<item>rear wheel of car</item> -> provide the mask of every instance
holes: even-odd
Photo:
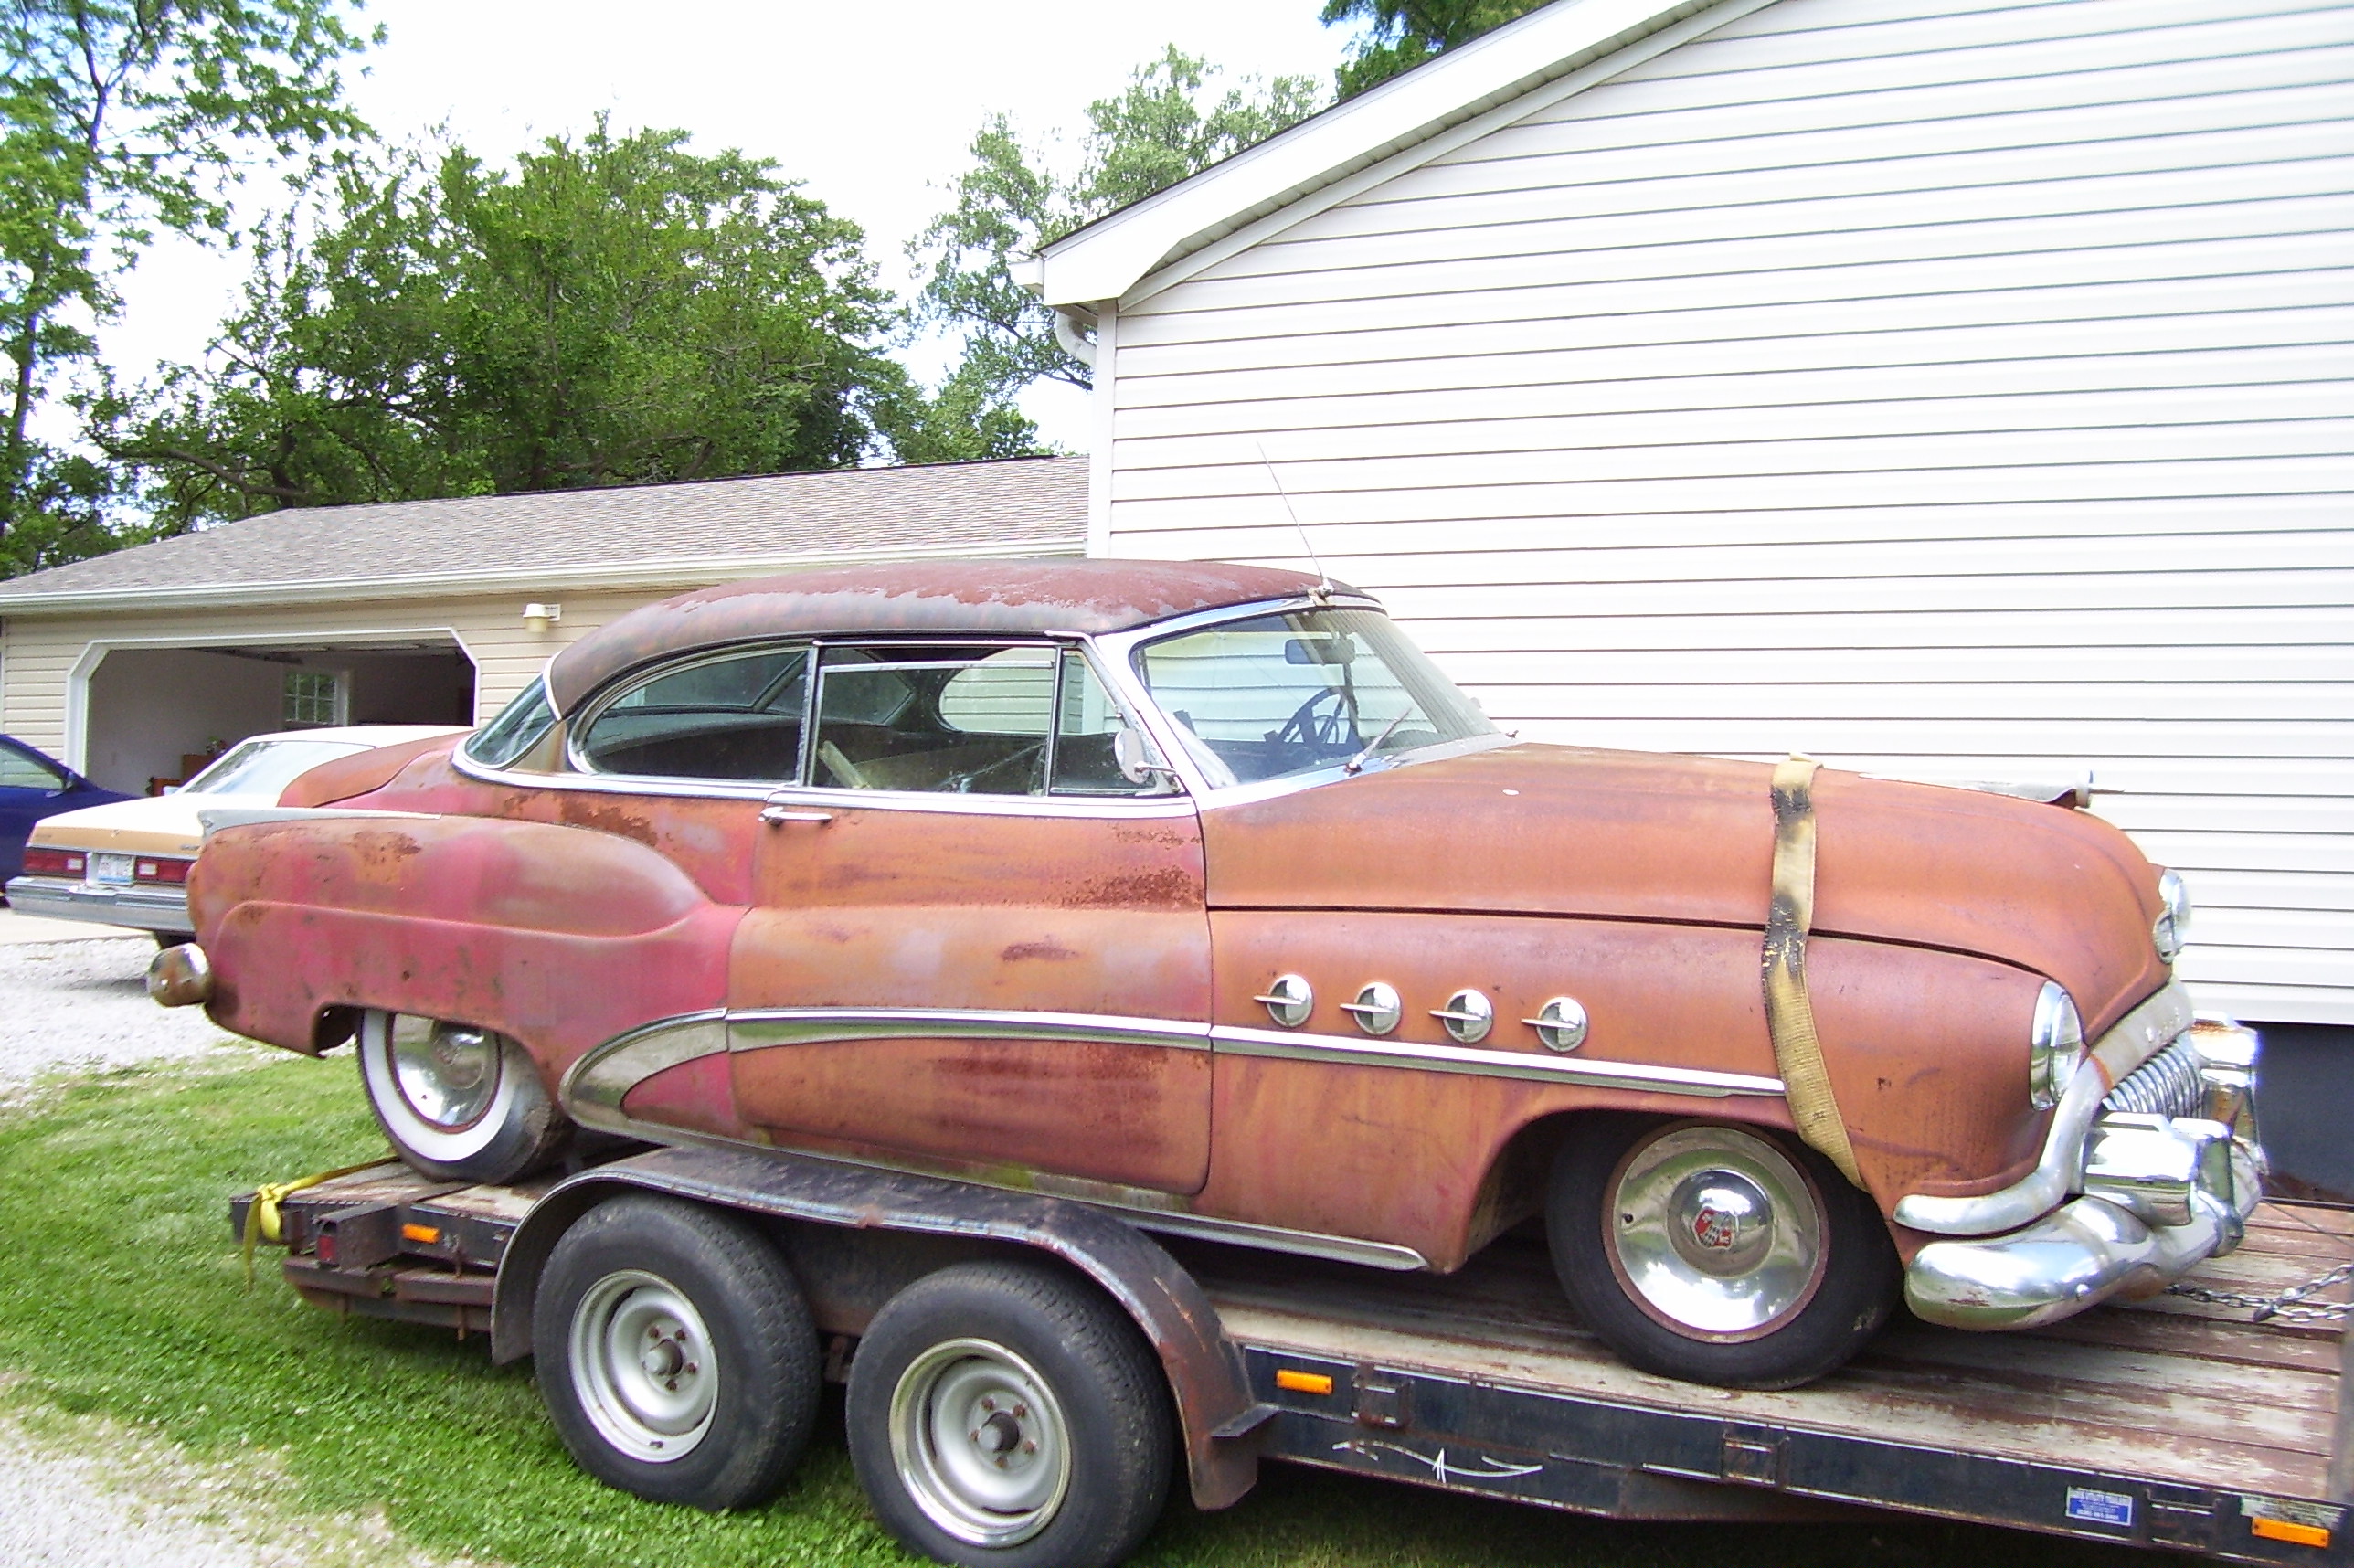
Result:
[[[1846,1363],[1882,1324],[1893,1305],[1899,1270],[1886,1227],[1871,1200],[1812,1150],[1762,1128],[1627,1117],[1581,1122],[1555,1160],[1546,1216],[1553,1258],[1564,1289],[1593,1330],[1629,1363],[1661,1375],[1734,1387],[1786,1388],[1813,1381]]]
[[[946,1268],[907,1287],[879,1313],[852,1362],[846,1409],[851,1458],[870,1503],[886,1528],[910,1551],[964,1568],[1108,1568],[1131,1553],[1163,1508],[1174,1454],[1170,1399],[1159,1363],[1127,1316],[1098,1292],[1043,1265],[991,1262]]]
[[[500,1182],[519,1179],[550,1161],[566,1148],[573,1126],[550,1099],[535,1066],[519,1044],[494,1032],[370,1009],[362,1015],[357,1037],[361,1074],[372,1111],[402,1160],[422,1173],[447,1180]]]
[[[600,1480],[642,1498],[715,1510],[752,1506],[773,1495],[806,1447],[817,1407],[822,1369],[817,1340],[805,1300],[779,1250],[750,1224],[707,1207],[668,1197],[634,1194],[605,1202],[575,1223],[558,1241],[540,1278],[534,1307],[533,1339],[537,1381],[553,1421],[576,1462]]]

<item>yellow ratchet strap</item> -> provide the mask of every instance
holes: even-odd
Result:
[[[357,1164],[320,1171],[290,1181],[260,1184],[255,1190],[245,1219],[240,1249],[246,1282],[249,1288],[254,1281],[253,1258],[258,1243],[264,1240],[276,1244],[283,1240],[281,1204],[292,1194],[324,1182],[383,1165],[393,1157],[387,1153]]]
[[[1776,826],[1771,902],[1762,952],[1764,996],[1773,1051],[1793,1117],[1802,1139],[1829,1160],[1851,1183],[1861,1186],[1848,1130],[1838,1108],[1819,1038],[1805,973],[1805,955],[1814,901],[1817,832],[1810,789],[1819,763],[1795,754],[1776,767],[1770,785]]]

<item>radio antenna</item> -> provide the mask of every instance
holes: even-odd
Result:
[[[1299,518],[1278,471],[1261,442],[1257,444],[1258,452],[1307,555],[1318,576],[1320,581],[1310,596],[1320,604],[1329,604],[1333,592],[1333,585],[1315,552],[1306,529]]]

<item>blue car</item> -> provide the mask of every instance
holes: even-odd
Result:
[[[37,749],[5,736],[0,736],[0,885],[19,874],[27,840],[36,821],[57,813],[131,798],[119,792],[104,789]]]

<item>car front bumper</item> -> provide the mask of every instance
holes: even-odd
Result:
[[[10,906],[28,915],[100,923],[184,936],[194,935],[185,889],[147,886],[107,887],[70,879],[27,875],[12,879],[5,885]]]
[[[2204,1260],[2232,1252],[2243,1239],[2245,1220],[2261,1200],[2264,1160],[2257,1137],[2251,1097],[2256,1044],[2253,1033],[2213,1019],[2184,1031],[2112,1089],[2065,1162],[2067,1191],[2076,1195],[2021,1227],[1989,1235],[1946,1235],[1922,1245],[1905,1274],[1906,1298],[1916,1317],[1946,1326],[1980,1330],[2028,1328],[2062,1319],[2113,1298],[2138,1298],[2155,1294]]]

